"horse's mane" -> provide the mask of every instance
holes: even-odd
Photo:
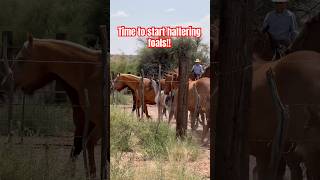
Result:
[[[96,54],[97,53],[101,53],[101,51],[99,50],[94,50],[81,45],[73,42],[63,40],[47,39],[34,39],[34,40],[39,42],[42,43],[57,44],[59,45],[71,47],[75,49],[79,49],[80,50],[88,53],[92,53]]]
[[[121,74],[122,75],[128,76],[138,79],[142,78],[141,77],[131,74],[123,74],[125,73]]]

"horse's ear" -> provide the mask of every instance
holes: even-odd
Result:
[[[33,37],[31,33],[28,33],[27,37],[28,35],[28,41],[30,46],[34,45],[33,44]]]
[[[173,74],[174,79],[175,79],[179,76],[177,74]]]

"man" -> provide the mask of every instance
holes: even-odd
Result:
[[[287,8],[288,0],[271,0],[273,1],[275,6],[275,10],[272,11],[267,14],[264,20],[262,30],[263,33],[267,32],[269,35],[271,41],[271,45],[274,55],[273,61],[275,59],[279,59],[281,56],[281,51],[280,53],[282,47],[286,49],[294,40],[296,37],[298,33],[297,28],[297,24],[295,15],[290,11]]]
[[[203,66],[200,64],[200,60],[198,58],[197,60],[196,58],[195,63],[192,68],[192,71],[195,78],[195,80],[199,79],[204,72]]]

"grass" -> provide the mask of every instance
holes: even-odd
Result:
[[[84,180],[85,175],[84,175],[83,171],[77,171],[75,176],[71,177],[70,169],[67,169],[71,167],[70,162],[63,161],[63,157],[60,152],[54,149],[48,149],[46,152],[45,148],[37,149],[31,148],[33,147],[23,146],[23,148],[18,148],[14,145],[7,144],[0,149],[0,180],[44,180],[42,179],[50,180],[57,180],[55,179],[64,180]]]
[[[14,105],[13,108],[12,128],[17,135],[23,124],[23,130],[24,136],[43,135],[61,135],[62,132],[72,132],[74,128],[72,117],[72,110],[71,105],[67,104],[58,104],[60,105],[52,104],[53,105],[46,104],[42,105],[26,104],[24,108],[24,114],[23,116],[22,105]],[[8,116],[7,108],[4,106],[0,108],[0,119],[1,127],[0,132],[5,132],[8,125],[7,120]]]
[[[110,97],[110,104],[117,105],[125,105],[132,104],[132,95],[130,94],[125,94],[121,92],[120,93],[115,91],[113,96],[112,94]]]
[[[160,123],[149,121],[139,121],[133,114],[127,113],[114,107],[111,107],[111,172],[111,179],[121,180],[124,179],[192,179],[202,179],[205,177],[202,177],[188,167],[188,164],[198,160],[200,152],[199,145],[196,144],[193,139],[188,137],[183,141],[176,139],[174,130],[166,123]]]

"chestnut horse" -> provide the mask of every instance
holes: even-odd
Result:
[[[310,50],[320,52],[320,46],[318,42],[320,41],[320,34],[319,36],[320,28],[320,13],[319,13],[307,21],[304,25],[301,31],[296,39],[289,47],[287,53],[292,53],[301,50]],[[308,145],[308,148],[302,148],[300,145],[298,154],[294,153],[296,152],[291,153],[293,157],[297,158],[295,163],[295,160],[289,160],[291,164],[289,164],[291,171],[291,176],[298,180],[302,179],[302,172],[299,168],[299,162],[302,157],[300,156],[306,156],[305,161],[312,161],[317,158],[311,158],[310,154],[303,153],[302,149],[308,152],[315,151],[310,149],[310,147],[315,147]],[[259,60],[254,63],[254,69],[257,68],[267,62],[259,59],[261,57],[263,59],[270,58],[271,49],[270,46],[270,42],[265,39],[259,39],[262,41],[256,41],[254,58]],[[313,173],[309,173],[310,178],[313,176],[316,178],[320,178],[320,176],[316,174],[317,171],[313,171],[316,175],[310,175]],[[261,44],[268,44],[269,42],[269,46],[261,47]],[[308,169],[315,169],[311,166],[309,166]],[[302,144],[306,147],[306,142]],[[307,118],[310,115],[306,115]],[[317,134],[313,135],[317,137]],[[305,136],[311,136],[310,134]],[[295,167],[295,170],[291,169]],[[300,118],[305,118],[304,116]],[[310,163],[311,165],[314,163]],[[309,131],[312,132],[314,131]]]
[[[320,34],[319,36],[320,28],[320,13],[313,17],[305,23],[302,29],[295,41],[289,46],[287,53],[292,53],[301,50],[310,50],[320,52]],[[273,57],[271,46],[268,37],[257,31],[254,35],[253,56],[253,70],[257,72],[257,69],[265,67]],[[265,161],[261,161],[257,162],[258,167],[260,163],[264,167],[268,166],[269,158],[270,154],[264,153],[268,150],[264,147],[268,146],[269,142],[264,143],[260,142],[255,145],[257,147],[259,143],[260,148],[255,148],[251,149],[251,154],[255,155],[259,154],[260,157],[257,157],[257,159],[265,159]],[[291,170],[291,177],[293,177],[297,180],[302,180],[302,172],[299,166],[299,160],[296,161],[291,161],[295,169],[296,170],[292,169],[292,165],[289,165]],[[254,73],[253,76],[262,76],[258,79],[264,79],[265,74],[263,73],[258,74]],[[257,125],[257,127],[251,127],[260,130],[260,128],[264,129],[264,126]],[[261,112],[260,117],[256,117],[258,118],[263,117],[267,112]],[[315,159],[310,156],[304,155],[311,161]],[[284,173],[285,168],[281,168],[284,170],[279,173]],[[300,155],[303,148],[300,147]],[[263,154],[268,156],[266,157],[262,157]],[[301,156],[296,154],[295,154],[292,156]],[[286,57],[279,60],[287,59]],[[259,83],[258,81],[253,83]],[[268,122],[271,120],[265,120]],[[300,118],[305,118],[304,116]],[[297,157],[300,159],[302,157]],[[303,57],[300,58],[304,59]],[[308,115],[305,116],[308,117]]]
[[[267,142],[272,142],[278,122],[277,116],[269,89],[265,74],[268,69],[272,68],[275,74],[275,79],[280,97],[283,103],[290,106],[290,118],[286,142],[290,146],[291,143],[307,142],[312,139],[311,132],[306,132],[304,127],[308,125],[310,121],[310,114],[317,114],[316,107],[319,106],[320,101],[320,97],[319,93],[320,89],[319,79],[320,75],[320,54],[312,51],[300,51],[289,54],[278,61],[265,63],[253,71],[253,79],[249,125],[249,144],[251,154],[255,155],[257,159],[257,167],[259,174],[259,180],[267,179],[267,171],[270,158],[270,147]],[[320,127],[315,125],[320,122],[320,117],[314,120],[312,128],[314,128],[313,138],[317,137],[319,139]],[[302,107],[295,106],[299,104],[306,105],[313,107],[306,112]],[[319,161],[308,159],[319,167]],[[309,133],[310,135],[306,137],[305,133]],[[282,177],[277,178],[282,179]]]
[[[114,80],[113,79],[113,84],[114,88],[118,91],[120,91],[127,87],[128,87],[133,90],[135,99],[136,107],[138,108],[142,106],[140,93],[139,91],[141,78],[137,76],[130,74],[118,74]],[[144,83],[144,111],[148,119],[152,117],[148,114],[147,105],[147,104],[154,105],[156,104],[155,100],[156,94],[155,95],[155,90],[152,86],[151,80],[146,78],[145,77],[143,81]]]
[[[203,124],[203,134],[201,140],[202,141],[203,141],[207,134],[209,129],[210,117],[210,79],[206,77],[199,79],[195,81],[189,80],[188,95],[188,110],[190,111],[191,123],[191,128],[194,130],[196,127],[196,118],[197,120],[199,114],[201,115]],[[174,92],[175,96],[172,107],[173,107],[173,111],[171,111],[171,113],[169,117],[169,123],[170,123],[173,113],[176,116],[177,101],[179,78],[177,74],[172,74],[170,75],[166,75],[164,92],[165,94],[169,94],[169,92]],[[207,124],[205,123],[205,119],[207,120]]]
[[[94,146],[101,136],[101,121],[103,117],[102,96],[102,78],[101,51],[95,51],[84,47],[77,44],[65,41],[46,39],[34,39],[30,34],[27,40],[15,58],[19,61],[15,63],[7,76],[13,75],[15,88],[20,88],[27,94],[31,94],[36,90],[46,85],[54,80],[61,80],[66,91],[73,105],[73,119],[75,126],[74,143],[74,147],[71,153],[73,161],[78,156],[82,149],[82,139],[84,128],[85,117],[86,97],[84,89],[87,89],[90,105],[88,108],[90,124],[87,142],[86,143],[88,151],[90,170],[90,176],[96,177],[96,169],[94,155]]]

